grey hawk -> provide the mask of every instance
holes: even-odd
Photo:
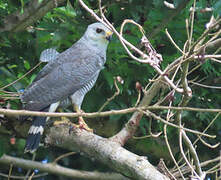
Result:
[[[78,95],[79,92],[84,91],[89,91],[95,83],[98,76],[106,61],[106,50],[109,42],[112,35],[112,31],[101,23],[94,23],[89,25],[83,36],[67,50],[61,53],[52,53],[51,61],[40,71],[31,85],[27,87],[23,94],[21,96],[21,100],[24,104],[24,109],[28,110],[37,111],[48,112],[51,106],[56,103],[64,101],[70,97],[72,102],[77,104],[79,100],[78,106],[81,105],[84,95]],[[34,152],[39,146],[41,136],[43,133],[46,121],[46,117],[34,117],[32,125],[29,130],[25,148],[25,152]]]

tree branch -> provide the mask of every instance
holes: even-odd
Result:
[[[69,135],[69,126],[63,125],[64,126],[51,127],[48,133],[47,132],[46,143],[51,145],[58,146],[67,149],[74,152],[77,148],[86,153],[88,157],[94,158],[107,165],[112,169],[123,174],[128,177],[133,179],[146,180],[161,180],[168,179],[153,167],[146,158],[147,157],[142,157],[128,151],[122,147],[117,143],[101,137],[89,132],[77,128],[73,129],[72,133]]]
[[[139,107],[133,107],[125,109],[119,110],[113,110],[101,112],[97,112],[87,113],[83,112],[79,113],[63,113],[57,112],[53,113],[36,111],[21,110],[17,110],[7,109],[0,108],[0,114],[2,114],[10,116],[16,116],[25,115],[29,116],[56,117],[78,117],[80,116],[88,118],[103,117],[109,116],[112,115],[127,114],[132,113],[137,111],[146,110],[181,110],[185,111],[204,112],[209,112],[214,113],[221,112],[221,109],[212,109],[200,108],[188,107],[162,106],[156,106],[158,105],[153,106],[149,106],[147,105],[151,102],[148,102],[148,98],[144,96],[144,97],[141,102]],[[144,103],[146,102],[147,104]]]
[[[220,159],[220,157],[216,157],[216,158],[206,161],[205,161],[200,164],[202,166],[200,167],[205,167],[209,165],[217,162],[217,165],[219,163]],[[191,169],[187,166],[183,167],[182,166],[181,170],[183,174],[187,174],[187,173],[191,172]],[[173,175],[178,179],[180,176],[179,172],[178,172],[176,168],[173,172],[172,170]]]
[[[41,2],[38,1],[40,0],[32,0],[25,4],[24,11],[25,12],[21,13],[20,9],[18,10],[14,13],[7,16],[3,21],[4,22],[3,27],[0,27],[0,32],[8,31],[15,32],[22,31],[30,25],[37,21],[37,20],[41,18],[49,11],[59,5],[57,3],[61,4],[65,2],[65,0],[61,0],[57,1],[53,0],[45,0]]]
[[[71,169],[63,167],[55,163],[50,163],[44,164],[39,162],[28,160],[23,159],[10,156],[4,154],[0,159],[0,164],[4,164],[7,165],[13,164],[14,166],[21,167],[25,169],[37,169],[43,172],[46,172],[59,175],[65,176],[73,178],[78,178],[86,180],[114,180],[112,179],[121,180],[125,180],[129,179],[121,175],[116,173],[110,173],[92,172],[76,170]]]
[[[30,127],[31,121],[24,123],[22,123],[15,118],[14,117],[12,118],[8,116],[6,121],[3,122],[0,131],[1,134],[13,134],[15,133],[17,137],[26,137],[27,135],[28,130]],[[181,127],[173,123],[167,121],[158,116],[151,112],[147,110],[145,111],[141,109],[139,109],[139,112],[135,112],[133,116],[132,114],[132,118],[138,118],[136,119],[132,119],[136,122],[140,118],[139,115],[144,114],[148,116],[152,116],[153,118],[162,122],[163,123],[178,129],[182,129],[187,132],[202,136],[211,138],[215,138],[217,136],[204,133],[206,132],[201,132],[183,127]],[[131,138],[131,135],[136,132],[134,132],[137,127],[137,124],[132,124],[135,122],[130,122],[133,120],[131,119],[119,133],[111,138],[114,141],[122,145],[124,145],[129,138]]]

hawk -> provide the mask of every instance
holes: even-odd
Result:
[[[48,63],[38,74],[32,84],[28,86],[21,96],[21,100],[24,104],[24,109],[26,110],[48,112],[54,111],[60,103],[65,101],[70,97],[72,104],[75,104],[76,109],[80,109],[84,96],[94,85],[100,72],[106,61],[106,51],[113,32],[107,27],[101,23],[97,23],[90,24],[83,36],[74,44],[68,49],[60,54],[54,50],[46,59]],[[46,117],[34,117],[32,125],[29,130],[25,148],[25,152],[34,152],[39,146],[41,136],[43,133],[46,122]],[[43,53],[40,59],[44,59],[44,53]]]

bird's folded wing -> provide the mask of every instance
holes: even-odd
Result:
[[[50,73],[57,67],[64,63],[68,62],[77,63],[83,59],[85,59],[85,52],[87,52],[85,48],[87,48],[86,47],[79,45],[82,43],[77,43],[72,46],[72,47],[61,53],[59,55],[58,51],[55,56],[54,54],[54,58],[53,60],[48,62],[48,64],[46,64],[42,70],[38,73],[36,77],[32,83],[28,88],[32,87],[34,84],[35,83],[46,76]],[[42,53],[44,54],[45,52],[43,51]],[[80,46],[81,48],[78,47]]]
[[[26,103],[25,109],[38,111],[46,107],[51,104],[64,99],[71,95],[93,79],[101,69],[97,62],[100,57],[91,57],[86,60],[81,60],[73,62],[68,62],[58,65],[54,68],[48,73],[37,81],[32,84],[24,93],[21,97],[22,101]]]

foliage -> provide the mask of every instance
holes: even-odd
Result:
[[[69,0],[64,6],[58,7],[49,12],[41,19],[31,26],[27,31],[17,32],[2,32],[0,35],[0,88],[19,78],[38,63],[40,54],[45,49],[53,47],[61,52],[68,48],[81,37],[88,24],[94,22],[94,19],[84,10],[80,6],[77,1]],[[120,76],[124,79],[124,85],[119,85],[120,91],[120,95],[107,105],[104,110],[121,109],[134,106],[136,102],[138,95],[135,85],[137,81],[144,87],[153,78],[156,73],[149,65],[137,63],[129,57],[117,38],[114,37],[108,49],[107,60],[105,67],[102,71],[95,86],[87,95],[84,101],[82,109],[86,112],[96,112],[110,96],[116,91],[114,85],[113,77]],[[105,15],[114,25],[119,30],[120,26],[124,19],[132,19],[143,26],[147,36],[150,36],[161,23],[171,12],[168,8],[164,6],[163,1],[154,1],[128,0],[118,1],[110,0],[103,3],[107,11]],[[157,164],[159,159],[163,156],[168,166],[172,165],[171,158],[167,152],[167,148],[161,138],[157,139],[151,138],[152,139],[132,140],[128,144],[128,149],[141,155],[148,156],[152,161],[152,163]],[[199,0],[196,5],[197,9],[194,25],[194,39],[196,39],[202,34],[205,29],[205,24],[209,22],[212,13],[216,16],[221,15],[221,1],[217,0]],[[221,95],[220,90],[214,89],[200,88],[192,83],[193,97],[189,103],[189,106],[203,108],[221,108]],[[221,67],[216,62],[208,61],[204,61],[199,69],[188,75],[188,80],[198,79],[203,84],[221,86]],[[161,66],[163,69],[177,57],[181,55],[165,35],[165,30],[163,27],[158,34],[151,39],[152,45],[156,48],[157,52],[162,54],[164,60]],[[178,46],[182,48],[187,38],[185,24],[185,19],[189,17],[189,10],[191,3],[186,8],[181,11],[166,27]],[[189,128],[203,131],[216,114],[196,112],[185,112],[183,116],[185,124]],[[0,3],[0,25],[4,25],[3,18],[17,10],[19,10],[23,13],[24,4],[29,1],[18,0],[14,1],[1,0]],[[130,116],[111,116],[107,118],[97,118],[96,121],[107,123],[110,127],[108,135],[113,135],[123,126]],[[78,167],[66,157],[62,161],[63,165],[70,167],[78,168],[82,170],[98,170],[103,171],[108,169],[99,164],[93,168],[93,164],[88,160],[80,156],[76,158],[76,163],[80,163]],[[23,142],[17,139],[16,144],[10,144],[9,137],[5,138],[0,138],[0,156],[4,148],[4,152],[20,156],[23,149]],[[44,65],[42,64],[36,69],[21,80],[13,85],[4,90],[14,92],[20,92],[32,82],[36,75]],[[124,32],[125,38],[135,45],[139,47],[141,35],[136,27],[131,25],[127,25]],[[63,150],[42,149],[37,155],[37,159],[41,160],[47,158],[51,160],[65,151]],[[198,148],[201,161],[214,157],[218,154],[217,150],[212,151],[199,144]],[[13,109],[21,109],[21,104],[19,100],[4,99],[0,99],[0,106],[3,107],[9,106]],[[217,135],[217,140],[221,141],[221,126],[219,117],[209,130],[210,133]],[[147,118],[143,118],[139,129],[136,136],[140,136],[148,134],[148,128],[149,122]],[[153,121],[152,128],[154,132],[162,131],[163,127],[161,123]],[[90,7],[98,11],[98,1],[88,0],[84,2]],[[179,156],[178,144],[173,142],[174,153]],[[214,12],[207,12],[200,11],[207,7],[214,7]],[[179,94],[175,94],[174,106],[178,103],[181,98]],[[172,137],[176,135],[175,131],[169,129],[168,136]],[[166,117],[166,111],[159,112],[162,117]],[[175,0],[175,6],[178,6],[181,0]],[[165,95],[169,91],[163,91],[161,96]],[[199,63],[200,62],[193,62],[192,66]],[[153,104],[159,99],[155,99],[151,104]],[[216,142],[211,139],[211,144]]]

